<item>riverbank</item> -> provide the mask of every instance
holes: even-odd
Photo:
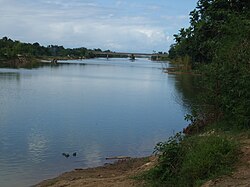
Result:
[[[0,68],[33,68],[38,67],[43,64],[57,64],[57,61],[60,60],[79,60],[78,58],[60,57],[43,57],[39,58],[27,56],[19,56],[12,58],[0,59]],[[83,58],[79,59],[82,60]]]
[[[157,161],[156,157],[149,157],[145,158],[136,158],[124,160],[119,161],[113,164],[108,164],[100,167],[83,169],[76,169],[73,171],[65,173],[53,179],[46,180],[34,186],[35,187],[54,187],[61,186],[76,187],[81,186],[94,187],[98,186],[99,187],[117,187],[115,186],[133,187],[147,185],[143,178],[135,179],[135,177],[140,176],[151,169],[156,165]],[[245,187],[249,186],[250,182],[250,138],[249,133],[241,133],[232,137],[236,140],[239,141],[240,151],[239,159],[234,166],[235,170],[231,173],[222,176],[218,178],[214,178],[206,182],[201,185],[203,187],[209,187],[216,186],[220,187],[227,186],[240,186]]]
[[[35,187],[55,187],[60,186],[77,187],[81,186],[92,187],[130,187],[141,186],[143,183],[143,181],[133,179],[133,177],[152,168],[156,162],[156,157],[146,157],[144,158],[135,158],[124,160],[118,161],[113,164],[107,164],[103,166],[94,168],[80,169],[76,169],[73,171],[65,173],[53,179],[46,180],[34,186]]]

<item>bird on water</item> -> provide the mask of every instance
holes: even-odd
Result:
[[[62,153],[63,156],[67,158],[70,156],[68,153]]]

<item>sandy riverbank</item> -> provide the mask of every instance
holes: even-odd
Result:
[[[143,181],[139,181],[132,178],[141,173],[150,169],[156,164],[157,160],[155,157],[148,157],[146,158],[135,158],[116,162],[116,163],[94,168],[82,169],[76,169],[73,171],[65,173],[53,179],[46,180],[34,186],[35,187],[82,187],[80,186],[89,187],[130,187],[143,186]],[[201,186],[204,187],[212,187],[216,186],[220,187],[233,186],[250,187],[250,137],[244,137],[239,140],[242,146],[241,149],[242,154],[238,163],[236,164],[234,172],[229,176],[223,176],[217,179],[211,180]]]
[[[143,184],[139,181],[131,178],[137,174],[138,174],[148,170],[154,166],[156,162],[156,157],[148,157],[146,158],[136,158],[124,160],[120,160],[113,164],[108,164],[100,167],[83,169],[76,169],[73,171],[65,173],[53,179],[46,180],[34,186],[35,187],[60,187],[64,186],[71,187],[78,187],[82,186],[91,187],[131,187],[140,186]]]

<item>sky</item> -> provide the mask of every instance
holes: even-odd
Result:
[[[176,34],[180,28],[189,26],[189,12],[195,8],[197,0],[0,0],[0,38],[6,36],[18,41],[33,43],[37,42],[45,46],[52,44],[55,45],[62,45],[66,48],[86,47],[91,49],[98,48],[105,50],[109,49],[118,52],[144,52],[151,53],[154,51],[160,51],[167,52],[171,44],[174,43],[172,34]]]

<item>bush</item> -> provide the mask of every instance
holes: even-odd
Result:
[[[193,186],[197,185],[201,181],[205,181],[211,178],[230,172],[234,163],[236,160],[238,151],[236,143],[232,140],[226,137],[214,135],[199,136],[185,137],[181,133],[177,133],[174,137],[170,137],[168,141],[159,143],[157,145],[155,148],[156,153],[159,157],[157,166],[149,171],[145,176],[144,179],[148,180],[152,186]]]
[[[185,149],[187,149],[183,160],[182,167],[180,172],[181,178],[185,181],[188,186],[192,186],[201,180],[205,180],[209,178],[228,173],[232,168],[233,163],[236,161],[237,147],[235,142],[227,138],[214,135],[210,135],[206,136],[200,136],[192,137],[184,142]]]

